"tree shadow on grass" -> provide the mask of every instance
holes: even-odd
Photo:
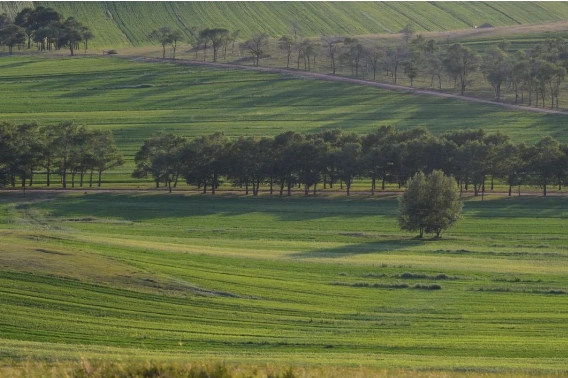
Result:
[[[156,219],[198,217],[214,215],[229,217],[253,213],[264,213],[272,215],[279,221],[303,221],[333,217],[352,218],[379,215],[391,215],[396,214],[397,203],[395,199],[389,198],[377,200],[362,198],[358,199],[346,198],[319,198],[294,196],[290,197],[267,196],[253,197],[226,195],[173,195],[149,193],[139,194],[109,193],[97,193],[77,196],[55,196],[51,201],[39,202],[32,205],[48,212],[51,217],[88,217],[117,218],[135,222]]]
[[[304,252],[295,253],[291,256],[294,258],[337,258],[368,254],[377,254],[386,253],[398,250],[402,250],[423,244],[427,240],[415,239],[390,239],[378,241],[362,243],[352,243],[332,248],[325,248]]]

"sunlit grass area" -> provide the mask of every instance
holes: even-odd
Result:
[[[0,255],[0,296],[2,317],[0,355],[15,362],[28,358],[56,360],[118,357],[122,358],[225,361],[233,363],[274,363],[305,367],[313,364],[444,370],[467,369],[471,374],[497,368],[517,374],[531,370],[550,373],[565,371],[567,344],[565,318],[568,283],[566,277],[568,201],[564,198],[505,198],[486,201],[466,200],[464,219],[439,240],[419,240],[396,229],[397,202],[393,197],[374,198],[354,197],[288,198],[225,196],[133,194],[33,194],[25,199],[16,193],[0,195],[0,233],[3,245]]]

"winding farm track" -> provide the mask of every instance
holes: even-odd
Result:
[[[542,113],[568,115],[568,111],[532,107],[503,103],[474,97],[445,93],[433,90],[421,89],[398,85],[351,78],[342,76],[290,69],[266,67],[261,67],[233,64],[218,63],[199,61],[176,59],[166,59],[126,56],[125,58],[140,62],[167,63],[183,65],[215,67],[221,69],[245,69],[277,74],[291,75],[306,78],[310,78],[327,81],[347,83],[378,88],[410,94],[431,96],[458,100],[502,107],[507,109]]]

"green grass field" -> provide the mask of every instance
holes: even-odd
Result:
[[[458,129],[483,128],[490,132],[503,131],[516,141],[533,142],[548,134],[560,140],[567,140],[565,129],[566,116],[507,110],[497,106],[473,104],[467,102],[401,93],[347,84],[302,79],[293,75],[277,75],[246,70],[221,70],[169,64],[141,63],[118,58],[86,57],[47,59],[28,57],[5,57],[0,60],[0,94],[4,100],[0,103],[0,121],[19,123],[35,121],[45,124],[70,120],[93,127],[112,130],[127,162],[119,171],[104,175],[105,182],[137,185],[138,181],[131,179],[134,154],[146,139],[159,130],[178,133],[189,137],[220,131],[231,137],[242,135],[274,135],[285,131],[314,132],[332,128],[339,128],[360,133],[368,133],[383,125],[393,125],[402,129],[424,125],[435,134]]]
[[[289,32],[290,24],[296,20],[301,34],[307,36],[319,36],[323,33],[346,35],[397,33],[408,23],[412,24],[420,31],[435,31],[471,28],[486,23],[498,26],[539,23],[568,19],[568,5],[561,2],[503,2],[496,4],[481,2],[406,2],[402,3],[390,2],[323,2],[319,3],[293,2],[284,3],[268,2],[159,2],[155,3],[141,2],[32,2],[36,6],[49,6],[60,12],[66,17],[75,16],[91,28],[96,37],[92,42],[92,48],[116,48],[151,44],[147,35],[154,29],[167,26],[185,31],[189,28],[221,27],[241,31],[241,37],[249,37],[256,33],[266,33],[274,38]],[[6,1],[4,7],[17,8],[23,6]]]
[[[566,277],[568,200],[564,198],[497,198],[486,202],[467,200],[464,219],[439,241],[419,240],[396,229],[397,202],[392,196],[375,199],[326,197],[320,199],[228,196],[125,194],[33,194],[25,199],[16,193],[0,195],[0,231],[3,246],[0,255],[0,357],[9,362],[27,358],[57,360],[84,358],[191,360],[222,360],[232,363],[274,363],[298,365],[334,365],[481,372],[566,371],[568,281]],[[441,285],[441,290],[423,290],[429,285]]]
[[[495,193],[483,200],[467,197],[462,220],[439,240],[420,240],[397,229],[397,197],[355,195],[349,198],[329,191],[316,197],[247,197],[237,194],[203,195],[180,191],[172,194],[143,192],[28,192],[26,197],[17,192],[0,192],[0,377],[71,377],[76,370],[94,371],[92,377],[108,377],[97,368],[116,361],[120,371],[164,364],[180,371],[193,364],[215,370],[220,361],[237,377],[283,377],[290,365],[296,377],[501,377],[568,376],[568,275],[568,196],[506,198]],[[106,57],[9,56],[0,53],[0,122],[50,124],[71,120],[95,128],[112,130],[127,162],[122,168],[103,175],[103,188],[148,188],[154,184],[132,179],[133,157],[143,141],[159,129],[190,137],[221,131],[230,137],[275,135],[283,131],[315,132],[336,127],[364,134],[386,124],[402,129],[426,125],[435,134],[471,127],[507,133],[514,141],[531,143],[548,134],[566,143],[566,116],[507,110],[500,107],[329,82],[238,69],[216,69]],[[34,2],[80,18],[96,32],[93,49],[139,47],[152,57],[160,47],[148,47],[147,32],[162,25],[241,28],[243,38],[259,30],[275,36],[287,32],[292,20],[297,19],[303,35],[395,33],[410,21],[420,32],[461,29],[488,22],[497,25],[518,25],[567,19],[568,3],[377,2],[373,3]],[[549,34],[531,31],[517,35],[513,49],[524,48],[548,35],[565,35],[560,26]],[[473,38],[464,34],[458,39],[480,49],[503,38],[498,30]],[[0,2],[0,13],[14,14],[28,3]],[[282,56],[274,54],[260,64],[282,66]],[[487,85],[474,84],[473,93],[487,99]],[[368,183],[358,182],[355,190],[367,190]],[[180,58],[194,55],[180,47]],[[36,175],[35,184],[42,186],[43,175]]]

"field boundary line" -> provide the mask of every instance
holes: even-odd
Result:
[[[223,69],[242,69],[258,71],[277,74],[291,75],[303,78],[311,78],[326,81],[348,83],[382,89],[414,95],[423,95],[458,100],[481,104],[497,106],[513,110],[535,112],[549,114],[568,115],[568,110],[558,110],[543,108],[535,108],[526,106],[502,103],[475,97],[439,92],[434,90],[416,88],[395,84],[389,84],[329,74],[325,74],[313,72],[282,68],[261,67],[224,63],[207,62],[181,59],[169,59],[151,58],[139,56],[127,56],[122,58],[132,60],[137,62],[166,63],[182,65],[199,66]]]

